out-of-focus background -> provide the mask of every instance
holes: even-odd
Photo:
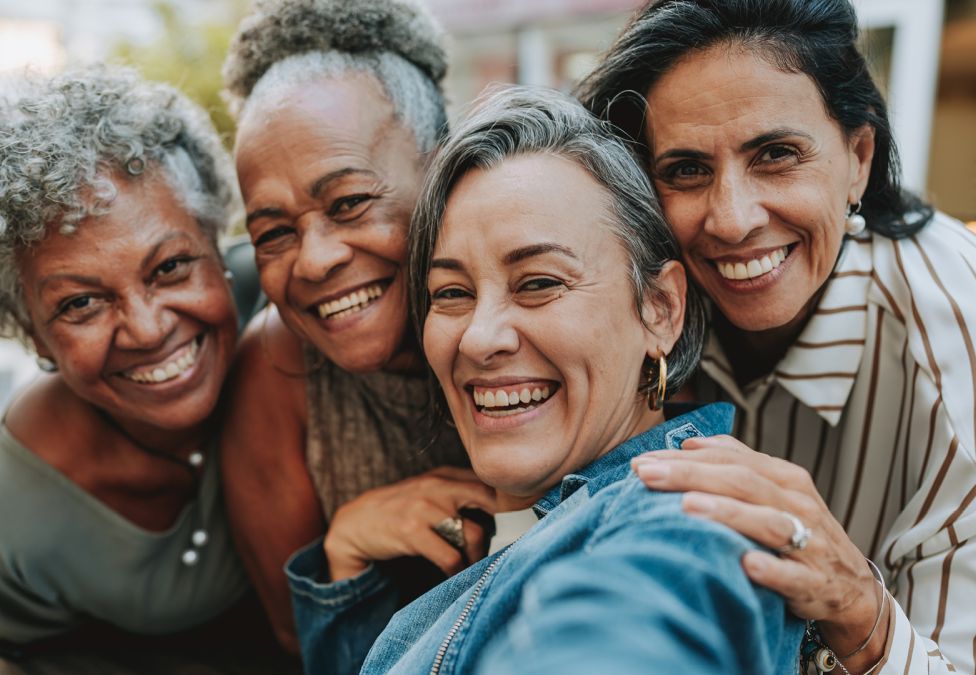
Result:
[[[889,100],[896,138],[902,154],[905,186],[926,195],[938,208],[966,221],[976,221],[976,0],[855,0],[864,30],[864,48]],[[234,127],[219,96],[221,62],[234,27],[249,8],[250,0],[0,0],[0,77],[26,67],[51,73],[70,65],[104,59],[136,65],[148,78],[172,82],[205,106],[230,145]],[[490,82],[516,82],[568,89],[590,70],[642,1],[633,0],[417,0],[426,4],[447,30],[452,62],[446,84],[453,117]],[[11,392],[37,373],[33,361],[15,342],[0,340],[0,409],[5,406]]]

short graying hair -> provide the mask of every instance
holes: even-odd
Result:
[[[392,103],[396,118],[412,131],[421,154],[431,151],[446,130],[445,101],[440,85],[447,67],[441,29],[430,15],[419,6],[403,0],[258,0],[253,13],[242,21],[233,39],[223,69],[225,96],[234,115],[240,118],[253,100],[261,99],[290,87],[323,78],[334,78],[350,73],[362,73],[376,78]]]
[[[17,266],[17,255],[41,241],[54,226],[67,235],[73,232],[84,219],[108,212],[117,193],[113,180],[121,177],[136,181],[158,172],[215,246],[221,230],[237,215],[239,204],[232,164],[205,112],[169,85],[147,82],[130,69],[97,65],[47,79],[27,74],[13,84],[11,96],[0,105],[0,334],[28,342],[25,330],[30,326]]]
[[[410,233],[410,290],[416,327],[421,337],[430,305],[427,283],[434,248],[439,235],[448,198],[459,179],[472,169],[489,169],[514,156],[541,153],[567,158],[582,167],[607,191],[613,231],[629,256],[631,279],[637,315],[644,321],[642,307],[648,293],[659,307],[671,312],[670,298],[654,283],[666,262],[680,259],[678,243],[665,221],[649,181],[626,146],[610,134],[605,124],[588,113],[577,101],[555,91],[541,88],[508,87],[497,89],[482,99],[472,113],[452,132],[434,158],[415,210]],[[703,306],[697,291],[689,285],[683,331],[668,358],[668,392],[676,392],[697,367],[706,329]],[[643,386],[656,390],[656,377]]]

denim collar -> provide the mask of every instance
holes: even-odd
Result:
[[[632,458],[649,451],[671,448],[680,448],[681,442],[692,436],[710,436],[731,433],[735,412],[734,406],[728,403],[713,403],[674,418],[626,441],[577,472],[565,476],[560,483],[551,489],[532,507],[540,519],[583,486],[588,485],[592,494],[620,478],[617,473],[611,470],[629,462]]]

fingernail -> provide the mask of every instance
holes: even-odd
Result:
[[[632,468],[636,470],[640,467],[648,463],[657,462],[657,458],[650,455],[642,455],[632,459],[631,464]]]
[[[654,483],[664,482],[669,476],[671,471],[671,467],[665,463],[655,461],[644,463],[637,467],[637,472],[642,481]]]
[[[713,497],[706,495],[694,493],[689,493],[683,496],[683,507],[686,512],[703,515],[708,514],[714,511],[716,507],[716,501]]]

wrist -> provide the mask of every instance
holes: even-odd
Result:
[[[356,555],[352,550],[341,541],[327,535],[323,542],[323,548],[328,564],[329,580],[334,582],[356,576],[368,568],[369,562]]]
[[[874,576],[871,583],[873,595],[862,594],[862,601],[840,616],[816,621],[822,638],[837,658],[842,672],[854,675],[873,672],[884,656],[888,639],[892,606],[881,573],[869,559],[868,564]]]

